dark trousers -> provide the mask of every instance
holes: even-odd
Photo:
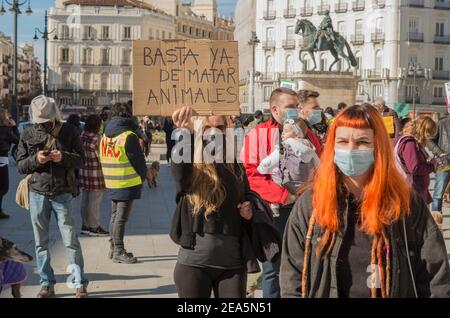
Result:
[[[172,153],[172,149],[173,149],[175,145],[175,141],[171,140],[171,135],[169,139],[168,140],[166,136],[166,144],[167,148],[166,157],[168,162],[170,162]]]
[[[262,284],[263,298],[279,298],[281,297],[279,281],[280,263],[279,259],[276,263],[268,262],[263,263]],[[283,238],[285,228],[292,209],[292,207],[282,207],[279,212],[281,216],[274,218],[274,224],[280,233]]]
[[[9,189],[9,178],[8,165],[1,167],[0,168],[0,211],[2,211],[2,200],[3,198],[7,193]]]
[[[174,279],[178,293],[180,298],[210,298],[213,291],[216,298],[246,298],[246,290],[247,274],[244,268],[233,270],[228,270],[209,268],[203,268],[184,265],[180,264],[177,262],[174,273]]]
[[[125,227],[132,209],[133,200],[128,201],[112,201],[112,211],[109,229],[111,238],[111,242],[114,247],[114,251],[120,252],[120,251],[124,250],[124,241]]]

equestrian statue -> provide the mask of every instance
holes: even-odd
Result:
[[[335,60],[330,66],[329,71],[332,71],[333,66],[340,61],[340,57],[344,58],[348,63],[349,66],[347,70],[348,72],[350,70],[350,66],[357,67],[358,63],[346,39],[337,32],[334,31],[331,18],[328,11],[326,11],[325,16],[318,29],[307,19],[298,20],[296,25],[295,34],[300,34],[300,30],[304,39],[304,44],[299,53],[299,58],[302,63],[306,63],[302,59],[302,53],[307,52],[309,53],[314,63],[314,71],[317,67],[314,52],[330,51]],[[345,55],[345,47],[347,51]]]

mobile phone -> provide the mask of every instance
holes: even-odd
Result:
[[[44,156],[48,156],[52,153],[51,152],[49,149],[48,151],[44,151],[43,154]]]

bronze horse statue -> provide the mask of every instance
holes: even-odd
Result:
[[[317,41],[315,41],[317,30],[315,26],[310,21],[305,19],[297,20],[295,34],[299,34],[301,31],[306,44],[299,52],[299,58],[302,63],[305,63],[302,59],[302,53],[307,52],[309,53],[314,63],[314,71],[317,67],[314,52],[330,51],[335,60],[330,66],[329,71],[332,71],[333,66],[340,61],[340,57],[344,58],[348,63],[349,66],[347,70],[348,72],[350,70],[350,66],[357,67],[358,63],[346,39],[337,32],[334,33],[335,41],[329,40],[324,33],[318,35]],[[344,51],[345,47],[348,50],[346,55]]]

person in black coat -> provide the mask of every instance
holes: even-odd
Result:
[[[170,236],[174,242],[180,246],[177,263],[174,273],[174,278],[178,293],[181,298],[209,298],[213,290],[216,298],[245,298],[246,292],[247,270],[254,270],[252,264],[256,263],[256,258],[262,259],[267,257],[273,260],[279,256],[279,240],[276,236],[276,230],[270,226],[271,220],[264,221],[264,212],[255,210],[251,199],[249,184],[243,167],[237,163],[222,163],[194,164],[192,159],[188,162],[180,162],[175,157],[172,163],[172,171],[176,186],[177,209],[173,218]],[[191,118],[192,110],[189,106],[174,113],[173,118],[176,127],[187,128],[192,132]],[[218,129],[224,133],[227,126],[226,118],[222,116],[209,116],[204,119],[206,126]],[[275,238],[266,235],[267,241],[261,242],[251,241],[258,228],[263,228],[263,232],[274,233]],[[192,142],[188,141],[186,145],[191,149],[192,156],[194,148]],[[265,245],[257,250],[254,247],[260,244]],[[261,227],[254,225],[254,221],[260,223]],[[261,252],[266,247],[267,253]]]
[[[0,109],[0,219],[7,219],[10,217],[3,210],[2,206],[2,202],[3,198],[9,190],[9,178],[8,167],[9,161],[8,154],[12,144],[17,145],[20,137],[15,121],[9,118],[5,109]]]

